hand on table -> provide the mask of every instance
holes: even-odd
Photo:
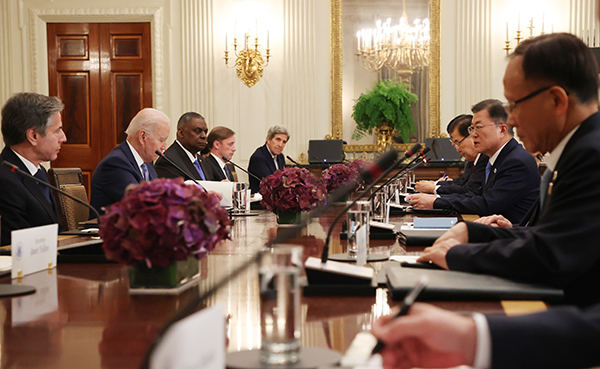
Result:
[[[414,208],[421,209],[433,209],[433,204],[437,197],[436,195],[430,194],[411,194],[413,195],[406,196],[405,200]]]
[[[435,182],[431,181],[420,181],[415,184],[415,190],[421,193],[432,194],[433,194],[435,187]]]
[[[442,235],[434,242],[433,246],[425,248],[423,253],[417,261],[420,262],[432,262],[445,269],[449,269],[446,260],[446,254],[451,248],[459,244],[464,244],[468,242],[468,230],[466,225],[464,222],[460,222]]]
[[[504,216],[495,214],[490,216],[482,217],[473,222],[478,223],[493,226],[491,227],[511,228],[513,227],[512,223],[506,218]]]

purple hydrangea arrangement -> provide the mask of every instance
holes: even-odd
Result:
[[[353,166],[342,164],[335,164],[324,170],[322,175],[322,179],[326,186],[328,193],[330,193],[349,181],[353,181],[357,178],[359,173],[358,166]]]
[[[186,185],[182,178],[170,179],[165,178],[128,186],[122,200],[108,207],[105,214],[101,218],[101,227],[99,233],[103,240],[103,247],[107,258],[129,266],[143,263],[149,268],[156,266],[166,267],[174,260],[186,260],[191,254],[200,259],[213,249],[222,239],[229,239],[230,223],[226,210],[220,206],[217,197],[194,185]]]
[[[259,193],[261,194],[262,198],[261,204],[271,211],[299,212],[313,209],[320,202],[325,200],[326,196],[326,189],[321,179],[311,173],[307,169],[293,168],[284,168],[283,170],[279,170],[261,180]]]

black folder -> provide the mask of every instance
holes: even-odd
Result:
[[[397,267],[390,267],[387,271],[387,284],[389,292],[393,300],[402,300],[407,293],[413,288],[423,275],[427,275],[429,282],[427,287],[418,298],[422,300],[540,300],[556,302],[564,298],[563,290],[557,288],[535,284],[517,282],[494,276],[453,271],[410,268]]]

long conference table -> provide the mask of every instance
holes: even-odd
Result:
[[[130,295],[128,291],[128,268],[112,263],[59,263],[57,268],[23,277],[21,284],[36,286],[37,290],[33,295],[1,299],[0,363],[3,368],[138,368],[147,349],[164,323],[215,282],[225,276],[260,249],[277,226],[275,215],[265,210],[258,210],[259,216],[236,217],[232,227],[231,240],[223,241],[206,257],[200,261],[201,277],[198,285],[178,295]],[[374,296],[303,296],[302,301],[302,346],[328,348],[344,354],[357,333],[370,329],[371,323],[399,303],[388,299],[386,288],[378,288]],[[207,305],[223,304],[227,313],[227,352],[260,348],[259,298],[257,268],[251,268],[207,300]],[[545,309],[545,304],[541,302],[475,301],[443,301],[431,303],[450,310],[466,313],[476,311],[488,314],[510,314]],[[308,225],[291,243],[303,245],[305,256],[320,256],[330,224],[341,207],[337,206]],[[407,247],[393,240],[371,240],[372,252],[397,255],[418,253],[422,249]],[[346,243],[338,238],[342,226],[337,224],[331,244],[331,253],[345,253]],[[376,271],[381,270],[385,262],[371,263]],[[11,283],[10,276],[4,276],[0,283]],[[197,332],[203,335],[211,332]]]

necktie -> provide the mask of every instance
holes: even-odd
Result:
[[[550,180],[552,176],[552,171],[548,169],[547,169],[542,177],[542,179],[540,185],[540,210],[543,206],[543,204],[547,193]]]
[[[143,177],[143,178],[145,181],[149,181],[149,174],[147,166],[147,163],[143,163],[141,166]]]
[[[200,164],[198,160],[196,159],[193,164],[200,175],[200,176],[202,180],[206,180],[206,178],[204,174]]]
[[[277,156],[273,157],[273,158],[275,165],[276,170],[279,170],[280,169],[277,161]]]
[[[35,177],[49,184],[49,180],[47,175],[45,171],[41,168],[35,173],[34,177]],[[50,189],[47,187],[40,184],[39,183],[39,188],[46,198],[50,203],[52,202],[50,198]]]
[[[488,162],[486,166],[485,173],[485,177],[486,183],[487,183],[489,175],[491,172],[492,167],[491,163]]]
[[[231,172],[227,166],[224,166],[224,169],[227,179],[231,181],[234,181],[234,179]]]

